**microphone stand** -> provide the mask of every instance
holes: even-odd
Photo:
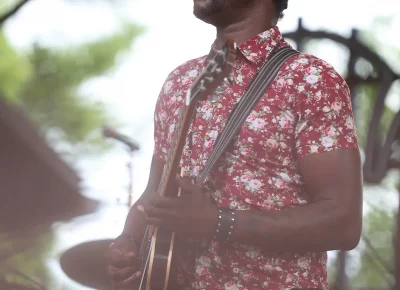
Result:
[[[107,138],[112,138],[120,142],[125,144],[128,148],[129,160],[126,166],[127,166],[128,170],[129,177],[128,192],[128,197],[127,204],[129,208],[134,204],[132,204],[133,198],[133,155],[135,151],[139,150],[139,146],[127,136],[123,135],[119,133],[113,129],[107,126],[103,128],[103,136]]]
[[[127,164],[127,165],[129,177],[128,190],[128,199],[127,204],[129,209],[133,204],[132,205],[133,195],[133,164],[134,150],[128,148],[129,160]]]

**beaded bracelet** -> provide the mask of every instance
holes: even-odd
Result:
[[[234,210],[232,210],[228,208],[219,207],[218,210],[218,217],[217,224],[214,236],[214,240],[215,240],[222,243],[226,243],[230,242],[233,229],[235,224],[236,218]]]

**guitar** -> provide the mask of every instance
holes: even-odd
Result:
[[[179,170],[179,164],[190,126],[198,101],[212,94],[223,81],[228,82],[228,75],[231,73],[235,58],[236,49],[236,45],[233,41],[228,41],[221,50],[210,53],[205,62],[205,67],[188,91],[186,95],[186,100],[178,121],[171,146],[163,172],[158,191],[160,196],[176,197],[181,195],[181,190],[174,191],[175,177]],[[170,290],[173,284],[174,260],[175,233],[158,227],[148,226],[145,233],[139,253],[139,259],[141,266],[142,277],[139,283],[137,290]]]

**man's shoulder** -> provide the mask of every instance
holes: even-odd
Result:
[[[186,77],[192,78],[196,76],[200,73],[202,67],[207,56],[202,56],[197,58],[191,59],[181,64],[172,70],[169,74],[166,81],[178,79]]]
[[[289,60],[284,70],[285,73],[291,74],[299,81],[306,81],[304,82],[312,86],[315,82],[322,81],[329,85],[333,85],[338,84],[347,87],[346,83],[342,77],[331,64],[324,60],[316,56],[309,54],[304,53],[300,53]]]
[[[185,62],[178,66],[170,72],[163,84],[157,103],[157,108],[161,104],[163,104],[164,108],[168,108],[168,110],[173,110],[182,106],[180,105],[184,100],[186,92],[188,88],[198,76],[201,73],[206,56],[202,56]]]

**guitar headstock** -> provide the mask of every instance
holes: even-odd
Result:
[[[229,75],[232,70],[234,64],[236,52],[236,43],[232,41],[227,41],[221,50],[213,51],[209,55],[206,60],[205,67],[199,76],[187,92],[186,99],[186,105],[189,106],[192,101],[201,99],[213,93],[216,89]]]

